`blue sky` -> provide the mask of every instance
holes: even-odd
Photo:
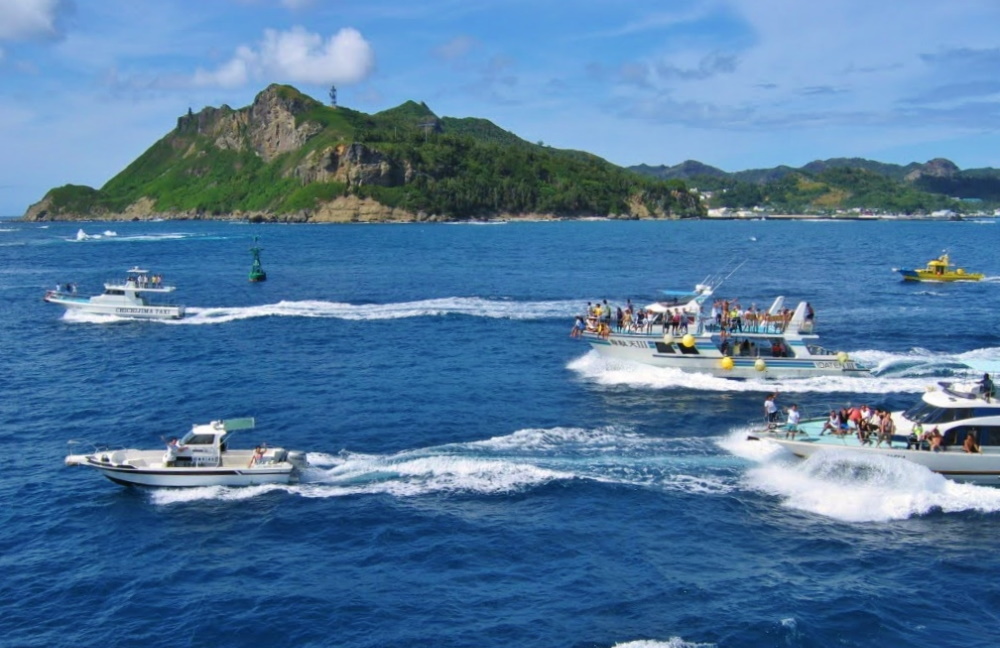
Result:
[[[676,164],[691,158],[731,171],[853,156],[903,164],[945,156],[963,168],[1000,167],[1000,3],[995,0],[823,0],[559,0],[39,0],[0,0],[0,215],[19,215],[52,187],[70,183],[99,187],[175,126],[178,115],[207,106],[245,107],[270,82],[288,83],[324,102],[330,85],[337,84],[339,104],[374,113],[411,99],[425,102],[439,116],[486,118],[526,139],[556,147],[587,150],[617,164]]]

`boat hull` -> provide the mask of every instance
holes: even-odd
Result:
[[[945,282],[968,281],[978,281],[983,279],[984,275],[980,273],[965,273],[949,272],[940,274],[923,270],[904,270],[899,270],[904,281],[927,282]]]
[[[594,349],[607,357],[659,367],[679,369],[686,372],[709,374],[718,377],[734,379],[761,379],[804,378],[818,376],[870,375],[868,368],[849,359],[842,362],[835,356],[773,357],[764,358],[735,356],[724,356],[711,338],[703,336],[696,337],[690,353],[683,352],[679,344],[668,345],[674,352],[666,352],[660,336],[648,334],[613,333],[605,338],[589,332],[583,335]],[[806,345],[796,345],[788,339],[789,346],[797,353],[806,353]],[[728,358],[732,363],[731,368],[726,369],[724,358]]]
[[[823,442],[816,438],[795,440],[758,434],[757,439],[766,439],[783,447],[798,457],[807,458],[819,452],[848,452],[863,456],[881,456],[902,459],[921,465],[952,480],[983,485],[1000,486],[1000,454],[994,453],[973,454],[964,452],[961,448],[938,452],[909,449],[853,445],[845,442],[841,445],[829,442]]]
[[[162,463],[162,453],[143,451],[126,450],[100,453],[93,455],[72,455],[66,458],[66,465],[78,465],[94,469],[115,483],[132,486],[163,487],[245,486],[275,484],[287,484],[298,480],[299,468],[293,463],[287,461],[250,464],[251,453],[243,453],[226,459],[221,466],[167,466]]]
[[[182,319],[185,315],[185,308],[181,306],[163,306],[128,304],[99,303],[87,298],[81,298],[52,293],[44,296],[44,301],[61,306],[67,309],[83,313],[105,316],[113,316],[127,318],[150,319]]]

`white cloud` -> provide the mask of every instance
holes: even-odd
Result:
[[[462,58],[469,54],[470,51],[476,47],[478,43],[474,38],[467,36],[458,36],[443,44],[435,48],[432,53],[436,57],[443,60],[449,61]]]
[[[25,40],[55,38],[61,36],[61,31],[58,25],[58,20],[61,13],[69,8],[68,3],[63,0],[3,0],[0,4],[0,40]]]
[[[263,40],[255,46],[240,46],[230,60],[213,71],[197,70],[193,79],[195,85],[206,86],[238,87],[252,80],[300,82],[314,84],[342,83],[351,84],[364,80],[374,68],[374,53],[370,45],[357,30],[346,27],[324,41],[321,35],[309,32],[300,26],[287,31],[265,30]]]

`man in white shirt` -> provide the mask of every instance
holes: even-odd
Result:
[[[794,440],[796,434],[800,432],[799,425],[801,415],[797,408],[797,404],[792,404],[789,408],[787,413],[786,434],[786,438],[790,438]]]

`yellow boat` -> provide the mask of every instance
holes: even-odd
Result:
[[[985,276],[981,273],[970,273],[961,268],[955,268],[950,263],[949,255],[946,253],[928,262],[926,268],[912,270],[904,269],[897,270],[902,274],[905,281],[934,281],[941,282],[964,281],[979,281]]]

